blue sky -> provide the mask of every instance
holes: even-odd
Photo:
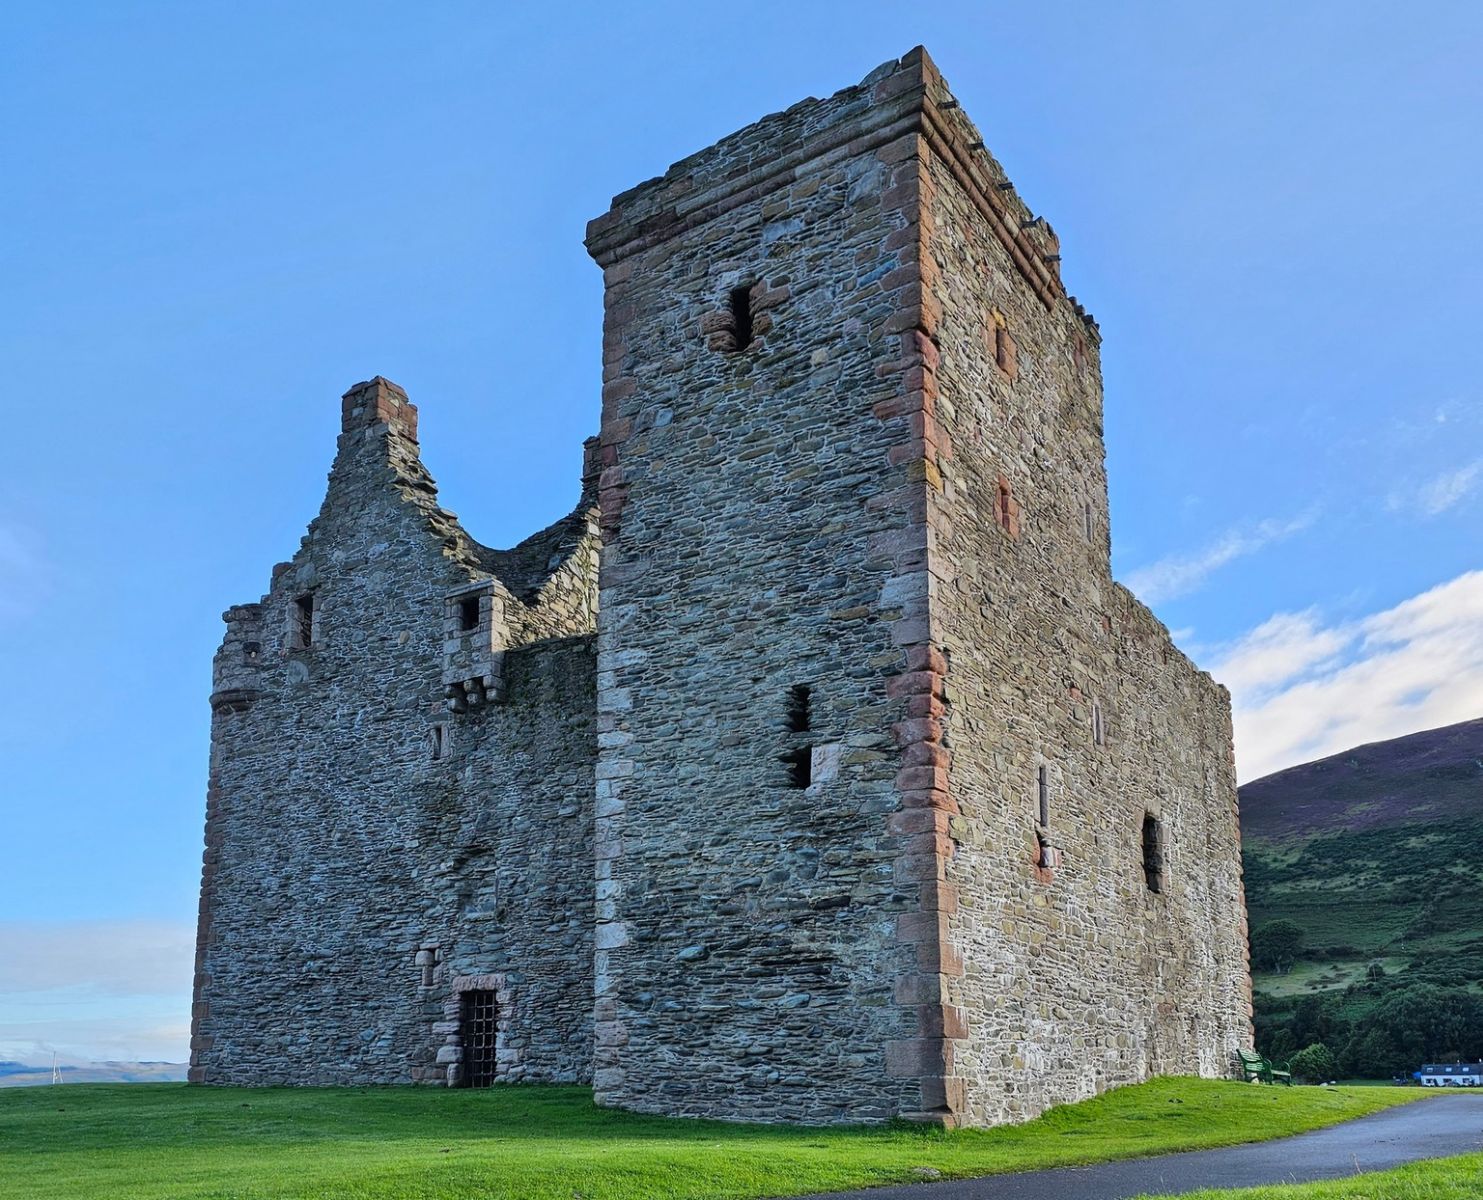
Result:
[[[1200,662],[1233,687],[1245,777],[1355,743],[1483,714],[1483,397],[1483,342],[1476,330],[1483,239],[1478,114],[1483,111],[1483,6],[1382,4],[563,4],[7,4],[0,39],[0,361],[5,362],[7,459],[0,492],[0,1057],[182,1057],[208,735],[209,665],[227,605],[258,598],[318,507],[345,387],[379,372],[403,384],[421,408],[424,452],[450,506],[481,541],[506,545],[566,511],[575,497],[581,439],[597,426],[600,286],[581,234],[614,194],[758,116],[854,81],[923,41],[1027,201],[1057,227],[1067,281],[1103,329],[1115,563]]]

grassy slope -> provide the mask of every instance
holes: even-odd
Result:
[[[802,1194],[811,1191],[1092,1162],[1276,1137],[1332,1123],[1416,1098],[1416,1090],[1277,1088],[1193,1079],[1161,1079],[1056,1110],[1027,1125],[950,1134],[913,1128],[823,1130],[648,1118],[595,1108],[584,1088],[527,1087],[451,1092],[429,1089],[193,1089],[178,1085],[91,1085],[13,1090],[0,1094],[0,1195],[40,1200],[105,1196],[113,1200],[335,1197],[339,1200],[500,1200],[696,1200]]]
[[[1253,929],[1277,917],[1296,921],[1308,935],[1305,948],[1291,974],[1256,973],[1254,987],[1267,995],[1296,998],[1345,988],[1363,977],[1370,962],[1379,961],[1388,975],[1402,974],[1410,982],[1483,984],[1483,897],[1472,863],[1483,840],[1483,719],[1362,747],[1251,782],[1241,789],[1243,835],[1246,843],[1247,897]]]
[[[1180,1200],[1476,1200],[1483,1192],[1483,1153],[1414,1164],[1388,1171],[1328,1182],[1228,1190],[1206,1190],[1183,1194]]]

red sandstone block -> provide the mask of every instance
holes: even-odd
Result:
[[[941,649],[933,644],[923,644],[910,647],[906,650],[907,669],[911,672],[927,671],[940,675],[948,675],[948,662]]]
[[[933,913],[909,912],[898,914],[896,921],[896,938],[897,942],[913,944],[926,940],[939,940],[947,936],[947,919],[943,914]]]
[[[951,1073],[953,1061],[953,1046],[949,1040],[938,1038],[914,1038],[888,1041],[886,1051],[888,1075],[894,1078],[909,1078],[931,1076],[944,1076]]]
[[[928,719],[922,720],[912,720],[898,722],[891,727],[899,745],[906,745],[918,742],[940,742],[942,735],[942,726],[940,721]]]
[[[635,393],[638,387],[637,379],[630,377],[626,377],[607,384],[602,388],[601,397],[604,402],[620,400]]]
[[[923,911],[936,911],[949,915],[956,914],[959,906],[959,890],[957,885],[943,881],[931,881],[919,884],[919,904]]]
[[[906,766],[927,766],[947,769],[951,764],[951,753],[939,743],[913,743],[902,751],[902,763]]]
[[[918,1036],[925,1037],[962,1038],[968,1036],[968,1023],[966,1011],[959,1006],[947,1004],[925,1004],[917,1006],[917,1020]]]
[[[949,1113],[964,1113],[967,1109],[967,1095],[966,1078],[959,1076],[929,1076],[921,1080],[921,1099],[922,1109],[927,1112],[943,1111]],[[944,1122],[949,1127],[955,1127],[955,1122]]]
[[[890,814],[887,821],[887,832],[899,835],[906,835],[924,832],[948,832],[949,814],[933,809],[907,809]]]
[[[940,678],[932,672],[920,671],[922,672],[910,672],[892,677],[887,683],[887,696],[894,697],[905,695],[937,692],[940,687]]]
[[[922,276],[920,267],[916,263],[898,267],[881,278],[880,282],[883,289],[887,291],[892,291],[898,288],[920,283]]]
[[[920,882],[941,879],[944,865],[942,857],[935,854],[920,854],[918,855],[904,855],[894,860],[893,866],[895,879],[904,883]]]
[[[962,976],[964,972],[963,962],[961,954],[954,946],[945,942],[922,942],[917,945],[917,961],[920,968],[925,971],[935,971],[945,976],[954,977]]]
[[[613,416],[603,421],[600,430],[600,441],[602,445],[608,445],[619,444],[627,439],[632,430],[632,418]]]
[[[948,792],[932,789],[921,789],[901,792],[900,796],[903,807],[910,808],[933,808],[954,814],[961,812],[958,803]]]
[[[945,704],[938,697],[931,695],[916,695],[907,698],[907,717],[915,719],[920,718],[934,718],[942,716],[946,710]]]
[[[919,766],[914,765],[901,768],[896,775],[895,784],[899,790],[935,789],[945,791],[949,790],[948,772],[940,767],[923,765]]]

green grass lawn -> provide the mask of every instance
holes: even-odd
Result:
[[[1265,1139],[1312,1129],[1417,1098],[1420,1089],[1263,1087],[1195,1079],[1162,1079],[1054,1110],[1026,1125],[950,1133],[903,1126],[827,1130],[649,1118],[597,1108],[586,1089],[526,1086],[474,1091],[430,1089],[202,1089],[176,1085],[70,1085],[0,1091],[0,1194],[29,1200],[332,1197],[336,1200],[598,1200],[750,1198],[1092,1162]]]
[[[1204,1190],[1182,1195],[1179,1200],[1476,1200],[1483,1192],[1483,1154],[1470,1154],[1453,1158],[1439,1159],[1348,1179],[1317,1183],[1228,1190]]]

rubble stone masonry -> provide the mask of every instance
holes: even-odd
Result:
[[[497,1080],[592,1080],[599,1102],[650,1112],[766,1121],[996,1124],[1158,1073],[1224,1075],[1251,1028],[1228,696],[1184,658],[1149,611],[1111,579],[1096,325],[1061,286],[1056,235],[1026,208],[920,48],[851,88],[768,117],[620,196],[587,234],[606,281],[601,422],[575,513],[506,553],[479,547],[441,507],[417,455],[415,409],[384,379],[352,389],[325,508],[262,602],[232,609],[217,662],[192,1080],[227,1083],[469,1082],[461,993],[478,988],[498,1010]]]

